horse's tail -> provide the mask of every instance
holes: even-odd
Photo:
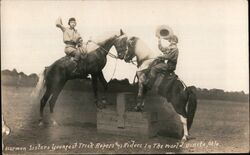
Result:
[[[196,88],[193,86],[188,87],[186,88],[188,95],[187,111],[187,123],[188,131],[191,127],[193,122],[193,120],[196,110],[197,106],[197,101],[196,92],[195,94]]]
[[[39,78],[35,88],[32,93],[31,96],[36,98],[40,96],[43,89],[44,87],[45,89],[45,74],[47,69],[45,68],[38,76]]]

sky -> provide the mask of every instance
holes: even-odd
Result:
[[[186,85],[194,85],[201,88],[214,89],[212,88],[223,89],[226,91],[240,91],[249,92],[248,45],[248,12],[247,1],[243,0],[212,0],[208,1],[204,0],[152,0],[144,1],[140,0],[130,1],[125,0],[109,1],[102,0],[71,1],[67,0],[61,1],[34,1],[28,0],[16,1],[1,0],[1,70],[14,68],[27,74],[42,72],[45,66],[48,66],[58,59],[64,56],[64,44],[62,38],[62,32],[55,26],[56,18],[61,17],[65,26],[70,17],[75,17],[77,21],[77,29],[85,41],[89,39],[96,40],[103,34],[107,33],[112,30],[118,32],[121,27],[128,36],[136,36],[143,40],[152,50],[159,51],[155,34],[157,26],[162,25],[167,25],[171,27],[179,39],[178,47],[180,52],[179,55],[176,73]],[[137,68],[134,65],[108,57],[108,61],[103,71],[107,82],[112,78],[122,79],[127,78],[132,82]],[[110,53],[117,54],[113,47]]]

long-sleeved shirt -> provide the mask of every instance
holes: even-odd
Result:
[[[179,51],[176,44],[171,44],[167,47],[163,47],[161,43],[161,41],[159,41],[158,47],[164,55],[162,56],[161,57],[167,60],[169,61],[167,62],[170,62],[177,63],[177,62]]]
[[[56,22],[56,26],[60,28],[62,30],[63,34],[63,40],[67,47],[68,46],[76,46],[77,43],[81,37],[79,33],[78,33],[76,29],[68,28],[63,26],[61,18],[58,18]]]

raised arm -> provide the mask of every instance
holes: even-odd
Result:
[[[60,17],[56,20],[56,26],[62,30],[63,32],[67,29],[63,26],[62,19]]]

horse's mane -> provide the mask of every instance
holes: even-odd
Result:
[[[106,40],[108,39],[106,38],[111,38],[115,36],[115,35],[119,35],[119,31],[107,31],[103,33],[102,34],[97,36],[93,38],[94,41],[100,43]]]
[[[88,45],[87,50],[88,48],[88,53],[89,53],[97,49],[98,47],[99,49],[99,45],[103,45],[104,43],[110,39],[111,39],[119,34],[119,32],[117,31],[108,31],[106,32],[101,35],[97,36],[92,39],[93,42],[90,42]]]
[[[148,59],[146,58],[150,59],[155,58],[161,54],[158,51],[154,50],[151,49],[143,40],[139,38],[138,40],[135,49],[136,47],[135,51],[137,52],[138,56],[140,56],[141,59]]]
[[[134,50],[132,50],[134,53],[136,57],[137,65],[138,68],[141,68],[138,70],[142,70],[148,68],[153,61],[160,55],[160,52],[158,51],[152,50],[143,40],[138,37],[133,36],[128,38],[137,38],[137,39]]]

